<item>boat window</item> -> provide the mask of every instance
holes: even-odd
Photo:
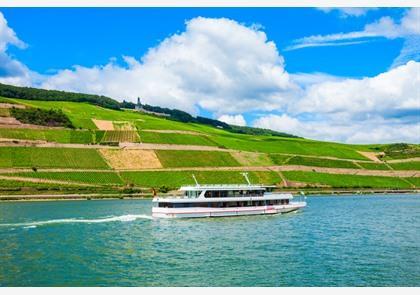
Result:
[[[197,198],[201,193],[201,191],[186,191],[185,194],[186,197],[191,198]]]
[[[173,203],[163,202],[161,203],[159,203],[158,207],[168,208],[172,208],[175,206],[173,206],[174,204]]]

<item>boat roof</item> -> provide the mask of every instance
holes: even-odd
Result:
[[[211,191],[222,191],[226,190],[230,191],[232,190],[236,191],[245,190],[266,190],[266,188],[274,187],[276,186],[260,185],[259,185],[237,184],[207,184],[203,185],[193,185],[183,186],[178,190],[183,191],[204,191],[202,190]]]

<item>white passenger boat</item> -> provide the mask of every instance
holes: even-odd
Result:
[[[270,192],[274,186],[252,185],[249,181],[247,176],[244,172],[248,184],[238,184],[202,185],[198,183],[193,175],[196,185],[181,187],[179,191],[183,193],[183,197],[168,197],[162,198],[155,196],[153,200],[152,216],[159,218],[183,218],[206,217],[219,217],[248,215],[271,214],[287,213],[297,210],[306,206],[306,201],[293,201],[293,197],[291,194]]]

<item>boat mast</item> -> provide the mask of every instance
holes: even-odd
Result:
[[[195,182],[196,186],[200,186],[200,185],[197,180],[194,174],[192,174],[192,176]]]
[[[250,185],[251,185],[250,181],[248,177],[248,173],[241,173],[244,177],[246,180],[249,186]]]

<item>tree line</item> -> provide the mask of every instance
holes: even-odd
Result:
[[[0,96],[11,98],[25,99],[30,100],[57,101],[84,102],[110,109],[119,110],[123,108],[130,109],[135,109],[136,104],[128,101],[119,102],[109,97],[97,95],[54,90],[50,90],[28,87],[21,87],[3,84],[0,83]],[[263,135],[285,137],[298,137],[293,135],[266,129],[231,125],[221,121],[199,116],[195,117],[186,112],[176,109],[162,108],[162,107],[143,104],[141,106],[145,111],[170,115],[166,118],[173,120],[186,123],[199,123],[223,129],[236,133],[254,135]]]

